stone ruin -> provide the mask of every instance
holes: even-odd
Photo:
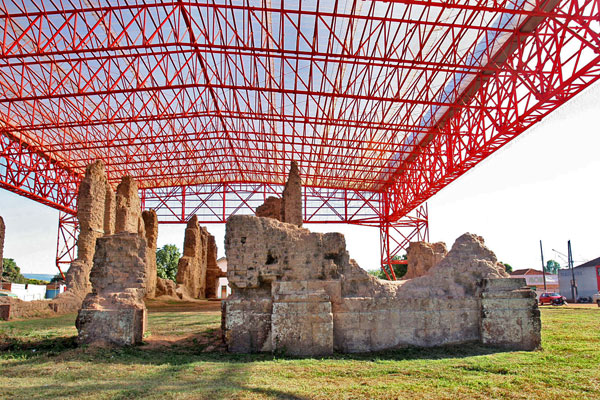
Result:
[[[110,226],[110,215],[106,212],[108,200],[107,192],[111,191],[105,175],[103,162],[97,161],[87,167],[84,178],[80,181],[77,200],[77,215],[80,230],[77,242],[77,257],[72,263],[66,274],[68,290],[51,301],[42,300],[25,302],[14,298],[5,298],[0,301],[0,314],[3,319],[9,319],[49,315],[57,313],[75,312],[79,309],[85,295],[91,291],[89,276],[93,263],[96,239],[104,235],[105,226]]]
[[[5,224],[3,219],[0,215],[0,283],[2,282],[3,268],[3,252],[5,236]]]
[[[79,344],[120,345],[132,345],[141,343],[145,330],[147,314],[144,299],[146,292],[146,269],[148,248],[145,238],[136,233],[131,233],[126,231],[98,238],[90,278],[93,289],[86,297],[78,314],[76,324],[78,331],[78,340]]]
[[[293,224],[297,226],[302,226],[302,202],[301,197],[302,185],[299,171],[296,161],[291,162],[287,181],[281,198],[271,196],[266,199],[264,204],[260,206],[256,209],[256,216],[261,217],[266,217],[275,219],[279,221]]]
[[[311,356],[330,354],[334,351],[347,352],[369,352],[405,346],[430,346],[475,342],[517,349],[532,350],[540,345],[540,319],[534,292],[527,288],[523,279],[510,279],[491,251],[486,248],[482,238],[471,234],[465,234],[457,239],[450,251],[443,257],[433,255],[423,262],[424,275],[403,281],[384,281],[371,276],[349,257],[343,235],[336,233],[322,234],[271,219],[251,216],[231,216],[227,222],[225,245],[228,264],[227,274],[233,293],[222,305],[222,330],[228,349],[233,352],[254,352],[269,351]],[[420,244],[413,246],[430,247],[437,253],[443,253],[440,246]]]
[[[181,299],[190,298],[216,298],[216,291],[217,279],[224,275],[218,267],[216,262],[217,250],[214,236],[210,235],[205,227],[201,227],[198,223],[197,216],[194,215],[188,222],[185,232],[183,256],[179,260],[175,291],[176,295]],[[166,286],[164,290],[171,290],[171,287]]]
[[[430,269],[441,261],[448,253],[445,243],[441,242],[433,243],[432,244],[424,242],[411,242],[407,249],[407,272],[401,279],[411,279],[422,276],[427,274]]]

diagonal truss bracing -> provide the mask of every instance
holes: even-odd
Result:
[[[600,0],[303,0],[232,0],[145,2],[82,0],[4,1],[0,2],[0,146],[0,186],[74,214],[76,186],[87,164],[98,158],[106,162],[109,181],[115,185],[122,175],[131,174],[138,180],[147,205],[158,209],[163,222],[183,222],[193,213],[205,213],[206,222],[222,222],[232,213],[251,212],[260,199],[280,191],[290,160],[297,160],[305,186],[304,219],[311,221],[358,223],[379,226],[387,233],[402,225],[399,221],[436,192],[598,79],[600,72]],[[386,245],[387,258],[397,250]]]

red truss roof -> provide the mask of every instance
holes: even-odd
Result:
[[[166,2],[3,0],[0,7],[0,128],[0,186],[74,214],[76,188],[87,164],[99,158],[105,161],[112,184],[128,173],[138,179],[146,203],[180,221],[204,206],[220,216],[208,199],[223,203],[219,222],[242,207],[253,208],[251,193],[275,194],[284,181],[290,160],[297,160],[306,188],[305,219],[329,209],[323,220],[363,223],[366,219],[352,219],[367,207],[373,225],[397,221],[460,175],[600,78],[600,2],[596,0],[335,0],[221,0]],[[190,210],[185,193],[193,193],[197,201]]]

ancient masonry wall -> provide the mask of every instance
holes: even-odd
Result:
[[[302,226],[303,219],[302,214],[302,201],[301,197],[302,189],[302,183],[298,167],[296,162],[292,161],[290,165],[290,169],[283,193],[281,198],[271,196],[267,198],[265,202],[256,209],[256,216],[272,218],[280,221],[293,224],[297,226]]]
[[[423,276],[408,280],[393,282],[379,280],[366,273],[348,256],[343,235],[335,233],[321,234],[271,219],[248,216],[231,216],[227,223],[225,246],[228,263],[228,278],[234,294],[222,303],[224,337],[230,352],[284,351],[288,354],[307,355],[331,354],[334,350],[345,352],[368,352],[409,345],[424,346],[477,342],[521,349],[534,349],[540,345],[540,320],[534,293],[525,286],[524,280],[509,279],[493,253],[484,246],[483,239],[475,235],[466,234],[457,239],[450,252]]]
[[[96,239],[104,235],[104,229],[110,217],[106,216],[107,197],[110,191],[105,174],[103,162],[97,161],[87,167],[84,177],[79,186],[77,202],[77,215],[80,227],[80,231],[77,241],[77,259],[73,261],[66,275],[68,290],[50,301],[44,300],[26,302],[12,298],[4,298],[0,300],[0,318],[5,319],[39,317],[61,313],[74,312],[79,309],[84,298],[91,290],[89,277],[93,264]]]
[[[142,218],[137,187],[137,183],[129,176],[124,177],[118,187],[116,196],[108,183],[104,171],[104,165],[100,160],[86,167],[86,173],[80,185],[78,195],[78,218],[80,226],[80,232],[77,243],[78,247],[78,257],[71,265],[66,274],[68,290],[51,301],[44,300],[27,302],[12,298],[0,298],[0,318],[8,319],[49,315],[76,311],[80,309],[83,299],[92,290],[89,278],[93,263],[97,239],[105,235],[113,234],[115,230],[137,234],[148,243],[147,256],[146,286],[148,291],[148,297],[153,297],[156,286],[156,264],[155,257],[157,230],[158,226],[155,213],[146,211],[146,220]]]
[[[147,245],[145,239],[136,233],[125,232],[102,237],[97,240],[94,262],[90,277],[93,288],[93,292],[86,296],[76,321],[76,326],[78,330],[78,342],[85,344],[101,344],[130,345],[141,343],[146,325],[146,309],[143,298],[146,293],[146,275]]]
[[[0,282],[2,281],[1,279],[3,272],[3,252],[5,237],[5,224],[3,219],[0,215]]]
[[[271,196],[266,199],[264,203],[256,209],[256,216],[261,217],[266,217],[275,219],[279,221],[283,221],[282,214],[282,198]]]
[[[402,279],[411,279],[426,275],[431,268],[442,260],[448,253],[445,243],[441,242],[436,243],[416,242],[409,243],[407,250],[407,272]]]

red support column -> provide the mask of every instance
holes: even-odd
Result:
[[[62,212],[59,213],[57,246],[56,255],[56,265],[62,278],[65,279],[65,276],[63,272],[63,266],[67,270],[72,262],[77,258],[77,239],[79,231],[78,218],[73,215]]]
[[[428,220],[428,208],[426,203],[419,206],[408,215],[403,218],[396,221],[383,220],[380,227],[381,267],[389,280],[397,280],[392,266],[403,262],[400,260],[394,260],[394,257],[407,248],[411,241],[429,241]]]

